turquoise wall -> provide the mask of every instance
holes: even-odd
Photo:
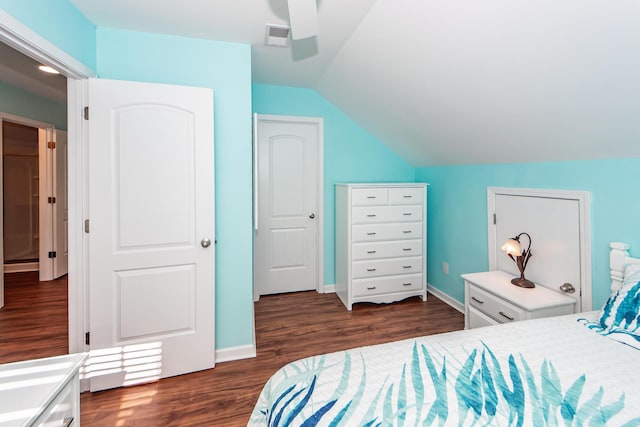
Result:
[[[34,31],[90,68],[96,70],[96,56],[95,52],[96,40],[95,26],[67,0],[0,0],[0,8]]]
[[[253,94],[253,112],[260,114],[287,115],[322,117],[324,121],[324,278],[325,284],[335,284],[335,183],[350,182],[415,182],[415,169],[358,125],[342,112],[313,90],[298,88],[259,84],[254,84],[252,88]]]
[[[420,168],[416,172],[417,182],[429,182],[428,247],[428,268],[430,284],[461,302],[464,298],[463,283],[459,274],[487,270],[488,266],[487,209],[487,186],[578,190],[589,191],[591,195],[591,223],[593,302],[593,309],[601,307],[609,295],[609,271],[608,246],[610,241],[620,241],[630,243],[632,254],[638,255],[640,250],[640,217],[637,212],[640,203],[636,200],[640,178],[640,159],[619,159],[615,160],[581,161],[492,165],[469,165]],[[449,262],[449,275],[444,275],[441,270],[442,261]]]
[[[251,124],[251,62],[249,45],[219,42],[129,31],[97,28],[97,71],[100,78],[131,80],[213,88],[214,92],[216,227],[216,343],[217,349],[253,344],[252,247],[252,147]]]
[[[66,103],[59,103],[13,86],[0,82],[0,112],[3,112],[51,124],[60,129],[67,130],[67,110]]]

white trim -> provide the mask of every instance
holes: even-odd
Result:
[[[24,272],[39,271],[39,262],[26,262],[22,263],[16,263],[4,264],[4,273],[13,273]]]
[[[322,293],[326,294],[331,293],[335,293],[336,291],[335,286],[337,285],[333,284],[325,284],[323,288],[323,289]]]
[[[591,246],[590,201],[590,193],[585,191],[520,188],[487,187],[487,205],[489,269],[494,271],[497,267],[497,255],[496,228],[493,222],[493,213],[495,213],[495,199],[497,195],[510,195],[519,196],[552,198],[578,201],[579,207],[579,229],[581,252],[581,270],[582,286],[581,307],[583,312],[592,310],[592,289]]]
[[[436,288],[429,284],[427,284],[427,292],[432,294],[434,296],[464,315],[465,310],[464,309],[464,305],[458,301],[442,291]]]
[[[87,196],[84,190],[87,165],[84,161],[85,155],[82,148],[84,137],[83,123],[80,114],[84,99],[83,82],[72,79],[84,79],[95,76],[95,72],[2,10],[0,10],[0,42],[5,43],[41,63],[52,66],[68,77],[68,155],[69,160],[68,164],[69,242],[69,270],[68,281],[69,303],[69,353],[87,351],[83,340],[87,316],[85,312],[88,281],[83,268],[88,256],[87,247],[83,245],[83,212]]]
[[[3,10],[0,9],[0,41],[43,64],[48,65],[56,69],[66,76],[72,78],[85,78],[92,77],[96,75],[94,71],[67,53],[20,22]]]
[[[324,119],[320,117],[294,116],[261,114],[253,114],[256,121],[255,127],[257,128],[257,121],[291,122],[316,124],[318,131],[318,151],[317,155],[318,163],[317,202],[318,211],[316,215],[318,225],[317,230],[317,280],[316,291],[319,293],[324,293],[324,204]],[[259,294],[255,287],[255,279],[254,281],[254,302],[259,301]],[[257,174],[257,170],[254,170],[254,174]]]
[[[215,357],[216,363],[222,363],[237,360],[252,358],[256,358],[256,349],[255,345],[246,345],[242,346],[238,346],[221,349],[215,349]]]

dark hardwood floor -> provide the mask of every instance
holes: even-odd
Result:
[[[30,359],[68,354],[68,321],[67,292],[67,276],[52,281],[38,282],[38,272],[26,272],[5,274],[5,306],[0,311],[0,363],[6,363]]]
[[[153,383],[95,393],[83,393],[81,397],[81,421],[83,425],[103,427],[132,426],[245,426],[264,383],[277,369],[291,361],[312,355],[426,335],[463,329],[463,315],[431,295],[425,304],[417,297],[389,305],[356,304],[351,312],[347,311],[335,294],[318,294],[314,291],[263,297],[255,305],[257,358],[220,363],[214,369],[161,380]],[[51,332],[29,339],[11,341],[12,350],[4,349],[5,323],[0,310],[0,327],[2,331],[3,350],[17,357],[22,352],[25,359],[66,353],[66,317],[56,326],[50,321]],[[32,341],[45,341],[32,345],[44,348],[51,338],[51,346],[57,346],[60,338],[64,343],[65,351],[55,350],[50,354],[34,355],[29,349]],[[57,339],[53,337],[53,330],[65,329]],[[66,301],[62,305],[66,315]]]

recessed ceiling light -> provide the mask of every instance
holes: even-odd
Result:
[[[54,74],[60,74],[60,72],[53,68],[49,66],[44,65],[40,65],[38,68],[42,71],[47,73]]]

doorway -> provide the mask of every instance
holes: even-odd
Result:
[[[254,268],[254,301],[258,300],[261,295],[309,290],[323,291],[323,196],[323,118],[262,115],[254,116]]]

